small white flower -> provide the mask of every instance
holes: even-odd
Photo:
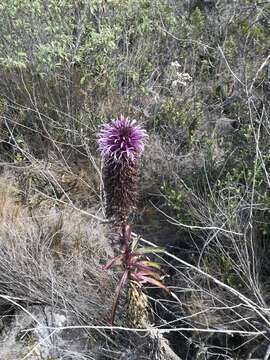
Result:
[[[180,67],[181,66],[178,61],[173,61],[175,62],[171,62],[171,66],[174,67]]]

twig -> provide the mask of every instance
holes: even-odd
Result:
[[[219,231],[230,234],[241,236],[242,236],[245,234],[223,229],[224,223],[221,227],[209,226],[204,226],[190,225],[184,224],[171,217],[167,214],[157,207],[151,202],[152,206],[158,211],[166,217],[171,224],[182,227],[187,228],[191,230],[214,230]]]
[[[167,251],[164,251],[164,255],[165,254],[171,258],[202,275],[233,294],[238,298],[241,300],[259,316],[267,325],[270,329],[270,322],[263,313],[264,312],[268,312],[269,314],[269,309],[266,309],[259,306],[253,301],[249,299],[238,291],[230,286],[217,279],[213,276],[205,272],[199,268],[183,260],[172,254]],[[154,247],[158,246],[149,241],[142,238],[139,240],[145,243]],[[136,233],[132,233],[133,236],[136,236]]]
[[[259,332],[251,331],[240,330],[230,329],[202,328],[189,328],[185,327],[173,328],[166,328],[162,329],[153,327],[145,328],[135,328],[116,326],[106,326],[84,325],[80,326],[79,324],[74,326],[53,327],[47,326],[43,326],[36,328],[30,328],[22,330],[22,332],[26,332],[35,331],[39,329],[39,328],[44,329],[48,329],[56,331],[61,331],[75,329],[81,329],[104,330],[111,330],[111,331],[115,330],[133,332],[147,332],[156,331],[161,334],[166,334],[166,333],[183,331],[192,332],[215,333],[222,333],[230,335],[238,334],[243,335],[249,336],[260,335],[264,335],[268,332],[264,331],[257,331]]]
[[[72,203],[68,203],[60,199],[57,199],[46,194],[42,192],[37,189],[34,189],[35,192],[43,196],[48,199],[55,201],[64,205],[68,206],[74,210],[79,212],[92,218],[102,223],[109,223],[109,221],[103,218],[101,218],[95,215],[88,212],[77,207]]]

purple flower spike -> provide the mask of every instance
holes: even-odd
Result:
[[[144,142],[147,135],[145,131],[140,126],[136,124],[136,120],[130,120],[127,118],[125,118],[121,115],[120,119],[112,120],[111,123],[103,125],[101,131],[97,134],[99,139],[98,140],[99,149],[103,157],[107,159],[110,159],[115,162],[118,163],[129,161],[133,162],[137,160],[143,152],[144,148]]]
[[[106,215],[108,219],[112,220],[113,227],[113,231],[116,237],[111,237],[112,247],[117,255],[123,245],[122,232],[122,228],[127,225],[129,215],[136,206],[138,198],[139,172],[139,159],[144,149],[144,143],[147,136],[146,131],[136,124],[136,120],[130,120],[121,116],[120,119],[113,120],[109,123],[103,125],[100,131],[97,135],[99,149],[104,160],[102,169],[105,199],[105,205]]]

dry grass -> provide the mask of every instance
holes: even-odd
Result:
[[[137,342],[144,343],[135,337],[124,337],[119,333],[112,336],[109,332],[106,336],[106,330],[88,330],[86,326],[106,326],[110,315],[112,299],[117,278],[117,274],[109,273],[102,270],[102,265],[107,261],[110,250],[106,238],[106,227],[67,207],[58,208],[44,205],[32,215],[20,201],[16,185],[9,176],[2,176],[0,186],[1,196],[0,211],[1,215],[0,222],[0,308],[2,319],[5,324],[9,323],[12,315],[16,316],[30,313],[35,319],[36,307],[54,309],[55,313],[64,314],[68,320],[67,326],[80,325],[87,340],[87,345],[84,352],[71,358],[95,359],[99,358],[119,358],[119,352],[123,354],[125,343],[128,348]],[[119,325],[125,325],[125,316],[120,316]],[[34,327],[38,325],[35,320],[27,327]],[[69,349],[62,349],[62,354],[68,353]],[[30,360],[31,345],[28,349]],[[36,346],[35,342],[32,347]]]
[[[187,360],[270,360],[269,268],[269,194],[270,188],[269,165],[269,5],[264,1],[143,1],[98,1],[96,6],[87,1],[75,2],[71,9],[78,15],[67,54],[53,65],[50,73],[40,74],[33,61],[20,69],[16,65],[2,66],[0,90],[0,160],[5,163],[0,178],[0,315],[5,324],[28,312],[36,315],[36,307],[49,308],[68,316],[68,326],[81,326],[88,342],[83,352],[70,355],[73,359],[141,359],[154,357],[155,344],[143,333],[130,329],[115,331],[113,335],[106,329],[92,327],[106,326],[118,273],[102,272],[102,265],[111,253],[107,240],[108,230],[104,224],[102,186],[95,134],[100,123],[123,113],[140,121],[150,134],[142,166],[142,199],[138,213],[133,219],[139,234],[146,234],[149,241],[161,243],[171,250],[159,261],[164,261],[168,275],[164,280],[177,297],[168,298],[154,289],[148,290],[155,313],[154,324],[167,334],[177,353]],[[18,30],[15,37],[22,40],[28,39],[26,59],[41,45],[40,39]],[[120,305],[117,325],[126,326],[124,298]],[[8,33],[13,17],[2,18]],[[75,61],[74,49],[86,54]],[[103,28],[113,35],[101,37]],[[40,18],[34,26],[40,35]],[[7,45],[4,35],[1,44],[4,49]],[[2,59],[11,60],[4,50]],[[64,17],[61,22],[74,18]]]

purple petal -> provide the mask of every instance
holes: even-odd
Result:
[[[102,125],[101,129],[97,134],[98,139],[97,142],[102,156],[108,156],[113,158],[115,162],[120,162],[129,161],[133,162],[137,160],[141,155],[144,149],[144,143],[147,136],[146,131],[136,124],[136,120],[130,120],[121,115],[119,119],[112,120],[110,123],[104,124]]]

